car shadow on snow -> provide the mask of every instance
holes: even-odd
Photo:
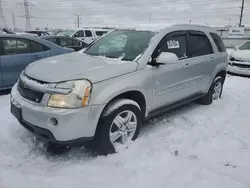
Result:
[[[18,135],[21,141],[25,146],[22,147],[27,148],[26,152],[25,150],[25,155],[32,156],[42,156],[49,160],[50,161],[54,162],[63,161],[72,161],[77,160],[75,161],[84,160],[88,160],[92,159],[98,155],[92,151],[91,151],[87,149],[83,146],[71,147],[62,147],[54,146],[53,144],[53,148],[52,150],[52,145],[39,138],[36,137],[31,133],[23,129],[19,131],[19,135]]]
[[[179,107],[169,110],[151,118],[145,121],[142,127],[140,136],[150,134],[156,131],[163,126],[173,126],[172,122],[175,118],[180,117],[185,120],[188,121],[188,119],[185,115],[187,112],[198,108],[204,105],[198,104],[195,102],[191,102],[189,103],[188,103]],[[192,124],[189,125],[192,126]]]

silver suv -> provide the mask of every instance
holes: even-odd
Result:
[[[226,71],[228,63],[228,55],[221,39],[212,28],[203,26],[187,24],[189,25],[175,25],[164,29],[159,32],[155,32],[143,30],[114,30],[90,45],[85,52],[62,55],[38,61],[28,66],[21,75],[19,80],[13,88],[11,94],[11,112],[18,120],[20,124],[36,135],[56,145],[71,145],[80,144],[87,140],[93,140],[97,145],[101,153],[106,154],[115,152],[118,146],[126,146],[128,142],[137,138],[143,121],[157,114],[191,101],[197,100],[206,105],[211,104],[213,100],[219,99],[222,93],[223,86],[226,76]]]

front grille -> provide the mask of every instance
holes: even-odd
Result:
[[[21,79],[20,78],[18,85],[18,90],[21,96],[24,97],[24,98],[37,103],[40,103],[44,95],[44,93],[37,91],[31,89],[27,87]]]
[[[242,68],[250,68],[250,63],[249,65],[243,64],[232,63],[233,66],[236,66]]]

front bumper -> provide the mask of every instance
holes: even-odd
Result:
[[[240,65],[242,65],[240,64],[238,64],[239,63],[234,61],[229,61],[229,63],[227,71],[228,72],[241,75],[250,76],[250,63],[247,63],[249,64],[249,68],[245,67],[247,68],[242,68]],[[247,64],[245,63],[242,63],[242,64],[243,65]],[[239,65],[239,66],[237,66],[237,64]]]
[[[82,108],[72,109],[66,109],[52,108],[45,106],[24,99],[18,92],[16,84],[12,89],[11,96],[11,103],[21,111],[19,119],[17,118],[20,124],[39,137],[49,142],[60,144],[70,144],[76,143],[80,141],[90,140],[94,137],[98,121],[101,113],[105,105],[90,106]],[[57,125],[53,125],[50,120],[54,117],[58,123]]]

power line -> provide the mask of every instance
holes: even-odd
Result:
[[[106,6],[110,8],[115,7],[113,8],[124,7],[130,7],[135,6],[141,8],[141,7],[145,7],[145,5],[149,5],[151,7],[152,5],[156,5],[160,7],[163,5],[174,7],[181,5],[192,5],[207,4],[211,5],[213,2],[217,5],[218,4],[223,4],[227,3],[227,4],[231,2],[235,2],[235,0],[225,1],[217,2],[219,1],[214,0],[206,1],[208,0],[195,1],[187,3],[185,2],[179,2],[179,3],[175,1],[170,2],[156,1],[144,3],[134,3],[133,0],[131,5],[131,3],[130,4],[116,5],[118,3],[125,2],[130,2],[132,1],[128,1],[126,0],[124,1],[115,1],[109,2],[111,1],[105,2],[104,1],[103,5],[98,2],[98,4],[93,1],[89,2],[79,3],[74,3],[71,1],[70,5],[74,5],[74,4],[78,7],[85,7],[85,8],[91,5],[94,5],[93,9],[94,8],[98,7],[102,8]],[[55,3],[53,3],[53,2],[49,4],[51,8],[54,5],[59,5],[63,4],[61,2]],[[114,6],[110,6],[112,5],[112,2]],[[70,9],[71,9],[71,7],[67,8]],[[115,2],[116,4],[114,4]]]
[[[201,5],[206,4],[210,5],[214,2],[216,5],[221,4],[229,3],[231,2],[235,2],[235,0],[233,0],[225,2],[218,2],[218,0],[210,0],[209,2],[207,1],[197,1],[193,3],[175,3],[177,2],[169,3],[159,2],[155,2],[140,4],[137,3],[135,4],[114,5],[107,5],[109,2],[103,5],[98,5],[91,3],[86,3],[80,4],[78,3],[76,8],[89,8],[88,6],[94,5],[93,9],[97,9],[99,8],[103,10],[103,9],[108,8],[109,10],[112,8],[136,8],[141,9],[146,7],[150,8],[154,5],[156,5],[162,8],[162,7],[171,8],[175,8],[184,7],[179,5]],[[72,10],[72,7],[68,7],[70,8],[57,8],[39,9],[42,10]],[[54,7],[52,6],[54,5],[58,6],[62,4],[60,3],[53,3],[55,4],[50,4],[50,7]]]
[[[156,17],[173,18],[173,16],[183,16],[187,17],[187,13],[189,15],[196,15],[200,16],[200,12],[188,11],[189,12],[178,13],[170,15],[166,14],[160,14],[156,15]],[[216,12],[223,13],[231,14],[232,13],[228,11],[230,10],[234,11],[232,10],[238,11],[234,9],[236,8],[229,8],[225,9],[217,9],[213,11],[206,11],[201,14],[206,15],[208,15],[216,13]],[[56,20],[71,20],[75,18],[71,17],[42,17],[38,16],[40,17],[32,17],[35,19]],[[88,16],[83,16],[86,18],[92,18],[97,15],[90,15]],[[106,16],[112,16],[112,14],[106,15],[101,14],[99,15]],[[135,19],[135,15],[134,17],[130,17],[133,19]],[[16,16],[19,17],[24,17],[22,16]],[[136,17],[140,16],[142,15],[138,15]],[[250,9],[246,9],[249,10],[250,10]]]

